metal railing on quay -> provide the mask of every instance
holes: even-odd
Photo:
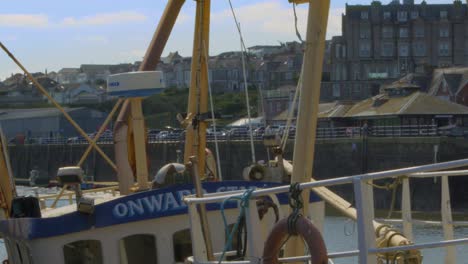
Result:
[[[351,139],[377,137],[438,137],[442,136],[455,137],[468,137],[468,128],[461,127],[443,128],[432,125],[403,125],[399,126],[370,126],[366,128],[353,126],[347,127],[329,127],[325,128],[321,127],[317,128],[316,138],[321,140],[332,139],[343,139],[347,138]],[[12,138],[8,144],[39,144],[60,145],[67,144],[71,145],[78,144],[88,144],[87,140],[81,137],[72,137],[68,138],[58,137],[42,137],[38,138],[29,138],[18,142]],[[246,141],[250,140],[250,132],[247,130],[234,130],[232,131],[221,131],[217,133],[217,141]],[[182,133],[161,133],[159,134],[148,134],[147,143],[178,142],[183,142],[186,136]],[[104,135],[99,138],[96,144],[114,144],[113,137]],[[263,140],[265,132],[253,132],[253,139],[258,141]],[[267,134],[274,134],[283,135],[284,129],[277,129]],[[288,139],[295,139],[295,129],[291,129],[288,135]],[[207,133],[206,137],[208,141],[214,141],[215,137],[213,133]]]

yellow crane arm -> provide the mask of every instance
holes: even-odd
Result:
[[[7,142],[4,137],[2,132],[0,130],[0,207],[3,211],[3,215],[0,215],[0,219],[3,218],[8,218],[10,214],[12,201],[16,194],[16,190],[14,182],[8,153]]]

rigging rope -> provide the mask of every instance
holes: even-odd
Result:
[[[245,58],[244,57],[247,52],[247,51],[243,38],[240,26],[240,24],[237,19],[231,0],[228,0],[230,7],[238,32],[240,38],[241,52],[242,65],[243,71],[244,87],[246,99],[247,112],[249,125],[249,130],[251,149],[252,163],[256,163],[255,152],[255,150],[253,140],[253,132],[251,119],[250,108],[247,79],[246,72]]]
[[[212,117],[214,136],[215,144],[216,160],[218,172],[218,178],[221,182],[223,180],[221,168],[221,165],[219,152],[219,148],[217,136],[217,129],[213,103],[212,93],[211,84],[209,80],[208,83],[208,87],[210,103],[211,113],[211,119]],[[208,74],[208,81],[209,79],[209,58],[207,49],[205,43],[204,43],[203,47],[206,63],[206,70]]]
[[[293,119],[297,101],[300,93],[300,91],[302,88],[302,81],[301,83],[302,77],[303,67],[302,67],[298,82],[294,96],[293,101],[289,109],[288,114],[287,121],[285,129],[285,131],[283,131],[283,136],[281,140],[281,148],[284,154],[289,134],[290,128],[292,124],[292,119]]]
[[[292,119],[294,116],[295,109],[297,100],[299,95],[302,88],[302,79],[304,68],[304,64],[302,64],[300,75],[296,86],[296,89],[292,104],[291,105],[288,112],[287,121],[285,129],[285,131],[283,131],[283,135],[281,141],[281,148],[284,154],[289,134],[290,128],[292,124]],[[300,33],[298,29],[298,19],[296,9],[296,4],[292,3],[294,16],[295,31],[297,36],[301,43],[302,45],[304,42]]]
[[[297,23],[298,21],[298,19],[296,11],[296,5],[297,4],[293,3],[293,9],[295,21],[295,28],[296,34],[301,43],[305,43],[304,42],[300,33],[298,29]]]
[[[238,196],[231,197],[224,200],[223,201],[220,206],[220,209],[224,225],[227,235],[227,240],[222,253],[219,259],[219,263],[222,262],[227,251],[231,248],[234,234],[239,226],[242,220],[245,216],[245,211],[249,206],[249,201],[252,194],[255,188],[250,188],[245,191],[242,195]],[[228,227],[227,220],[225,214],[225,205],[227,202],[235,200],[240,201],[240,212],[236,222],[231,230],[228,234]]]
[[[392,191],[392,197],[389,212],[388,211],[387,219],[390,219],[393,213],[395,206],[396,202],[396,198],[398,187],[402,182],[402,177],[397,177],[399,178],[395,178],[393,182],[389,183],[387,183],[384,185],[378,185],[374,183],[371,182],[367,182],[367,184],[372,186],[375,188],[390,191]]]

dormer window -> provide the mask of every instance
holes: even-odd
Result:
[[[385,38],[392,38],[393,36],[393,28],[389,26],[386,26],[382,28],[382,37]]]
[[[402,22],[406,22],[407,21],[408,13],[405,11],[399,11],[398,14],[398,21]]]
[[[363,20],[367,20],[368,18],[369,13],[366,11],[361,11],[361,19]]]
[[[447,26],[441,26],[439,30],[439,36],[442,37],[449,37],[449,30]]]
[[[383,14],[383,18],[386,20],[390,20],[391,18],[391,12],[387,11],[386,10]]]
[[[399,30],[399,34],[400,38],[407,38],[408,36],[408,28],[404,27],[405,28],[400,28]]]
[[[443,19],[447,19],[448,15],[448,12],[444,10],[442,11],[440,11],[440,18]]]

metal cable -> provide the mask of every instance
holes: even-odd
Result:
[[[218,146],[217,131],[216,120],[215,118],[213,100],[212,93],[211,84],[209,80],[209,58],[207,49],[205,44],[204,42],[203,48],[205,56],[207,72],[208,74],[208,86],[209,96],[210,102],[211,114],[213,125],[214,136],[215,144],[216,159],[218,172],[218,178],[221,182],[223,180],[220,162],[219,145]]]
[[[249,125],[251,150],[252,162],[252,163],[256,163],[255,152],[255,150],[253,140],[253,134],[251,118],[250,109],[250,105],[248,91],[248,87],[246,73],[246,69],[245,60],[244,56],[247,51],[243,38],[240,26],[240,24],[237,19],[231,0],[228,0],[230,7],[238,32],[240,38],[241,52],[242,65],[243,71],[244,87],[246,99],[247,112]]]

